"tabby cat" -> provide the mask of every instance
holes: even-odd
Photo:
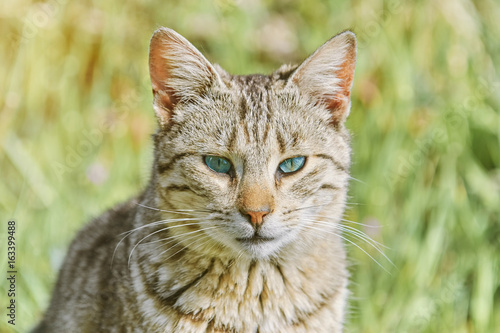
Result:
[[[350,96],[356,59],[356,37],[351,31],[342,32],[325,43],[299,66],[284,65],[271,75],[233,76],[211,63],[187,40],[171,29],[161,27],[153,35],[150,45],[149,67],[159,128],[154,136],[154,164],[150,182],[143,193],[105,213],[83,229],[73,242],[61,270],[51,303],[42,322],[35,328],[34,332],[253,332],[266,333],[289,332],[342,332],[346,307],[348,274],[343,243],[338,231],[345,205],[350,163],[349,135],[344,124],[350,109]]]

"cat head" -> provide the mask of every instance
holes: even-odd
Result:
[[[155,163],[153,177],[156,193],[154,205],[163,211],[177,212],[187,219],[169,230],[180,242],[196,251],[232,255],[244,255],[254,258],[267,258],[276,256],[297,244],[306,244],[324,238],[341,217],[345,206],[350,160],[349,136],[343,124],[350,111],[350,92],[352,87],[356,57],[356,39],[352,32],[346,31],[330,39],[299,66],[284,66],[269,76],[259,75],[233,76],[208,61],[191,43],[171,29],[160,28],[153,35],[150,46],[150,73],[154,97],[154,108],[160,127],[155,137]]]

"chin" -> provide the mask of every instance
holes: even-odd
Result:
[[[283,237],[270,240],[252,241],[237,241],[239,245],[240,250],[237,252],[243,251],[250,259],[255,260],[264,260],[271,259],[277,256],[286,245],[289,242]]]

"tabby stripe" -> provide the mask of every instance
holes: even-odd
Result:
[[[305,198],[309,197],[315,193],[315,191],[311,188],[307,189],[303,189],[300,191],[296,191],[298,195],[299,195],[303,198]]]
[[[215,317],[212,317],[208,323],[207,324],[206,332],[216,332],[215,327]]]
[[[278,264],[275,265],[283,281],[283,283],[286,287],[287,281],[283,272],[280,265]]]
[[[266,119],[266,126],[263,139],[264,141],[267,139],[268,135],[271,125],[271,117],[274,113],[274,109],[272,107],[271,102],[269,96],[266,101],[267,106]]]
[[[334,299],[338,297],[339,292],[337,289],[333,289],[331,293],[326,293],[326,295],[323,295],[321,300],[317,303],[315,305],[315,309],[303,314],[304,315],[296,318],[298,319],[295,320],[293,325],[297,327],[298,326],[307,327],[306,323],[315,315],[324,310],[327,306],[331,305],[332,304],[328,301]]]
[[[244,96],[242,96],[240,100],[240,106],[239,104],[240,110],[239,109],[240,120],[243,121],[244,121],[246,116],[248,106],[246,101],[246,97]]]
[[[189,191],[199,196],[202,196],[191,188],[187,188],[187,185],[186,187],[177,185],[171,185],[169,186],[163,187],[159,186],[159,194],[164,201],[170,205],[170,201],[171,197],[168,195],[170,192],[181,191]]]
[[[267,111],[268,111],[267,113],[268,117],[274,113],[273,111],[275,110],[271,107],[271,101],[268,95],[267,96],[266,101]]]
[[[304,188],[307,188],[307,185],[311,183],[317,177],[319,173],[319,169],[314,169],[314,170],[310,172],[304,176],[300,179],[292,186],[291,191],[296,192],[300,192],[298,193],[304,192]]]
[[[193,155],[196,153],[190,152],[184,152],[186,153],[182,153],[174,155],[168,162],[160,163],[159,161],[157,168],[158,173],[162,174],[167,172],[171,170],[180,159],[187,156]]]
[[[139,273],[141,277],[146,294],[154,301],[154,305],[156,309],[161,309],[165,307],[165,303],[169,304],[169,297],[164,297],[159,293],[158,286],[154,284],[154,281],[151,281],[151,270],[156,270],[145,263],[147,261],[139,261],[138,263],[140,267],[139,269]],[[181,247],[180,253],[176,254],[175,257],[181,258],[185,254],[187,250],[179,244],[175,244],[173,245]],[[173,251],[177,250],[173,246],[170,248]]]
[[[314,155],[314,156],[331,161],[339,170],[343,172],[348,173],[347,169],[348,168],[344,166],[330,155],[322,154],[317,154],[319,155]]]
[[[263,135],[263,142],[265,142],[267,140],[269,131],[270,129],[270,118],[269,114],[267,114],[267,118],[266,120],[265,127]]]
[[[318,188],[318,192],[320,190],[326,189],[335,190],[340,190],[340,188],[332,184],[324,184],[322,185]]]
[[[227,145],[228,147],[228,151],[234,151],[235,149],[235,144],[237,136],[237,126],[234,126],[230,135],[230,137]]]
[[[254,260],[252,260],[249,266],[248,270],[247,277],[250,277],[252,273],[253,269],[255,269],[256,265],[256,261]],[[247,284],[245,290],[246,291],[242,294],[246,295],[249,287],[250,287],[249,279],[247,279]]]
[[[284,139],[281,133],[279,132],[276,133],[278,143],[279,145],[280,153],[283,154],[285,153],[286,149],[286,144]]]
[[[323,300],[319,302],[319,305],[316,305],[316,309],[307,313],[306,313],[302,316],[298,317],[294,320],[293,321],[293,326],[296,327],[307,327],[307,322],[315,315],[319,312],[323,310],[329,303],[323,299]]]
[[[260,134],[259,127],[259,121],[257,120],[254,124],[252,131],[252,134],[255,142],[257,142],[257,144],[260,144],[259,139]]]
[[[182,295],[185,292],[190,288],[196,284],[210,272],[213,267],[214,263],[214,259],[213,258],[208,268],[206,269],[197,277],[191,282],[181,288],[172,295],[164,299],[165,303],[172,307]]]
[[[252,142],[250,140],[250,135],[248,131],[248,129],[245,123],[241,123],[247,143],[248,143]]]
[[[194,193],[198,195],[198,193],[189,186],[185,185],[169,185],[163,188],[163,189],[168,192],[171,191],[177,191],[182,192],[189,191]]]

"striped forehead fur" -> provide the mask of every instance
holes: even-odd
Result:
[[[181,142],[198,140],[202,145],[209,140],[212,145],[217,144],[222,150],[231,148],[231,137],[235,135],[234,131],[240,130],[245,132],[246,139],[249,143],[255,141],[266,146],[271,142],[263,142],[272,136],[275,141],[278,134],[283,151],[289,150],[299,141],[309,146],[311,150],[316,146],[328,145],[332,148],[331,142],[340,139],[348,143],[348,135],[345,130],[330,126],[330,112],[306,96],[302,96],[296,86],[283,87],[280,81],[271,80],[269,77],[252,76],[248,77],[232,77],[223,88],[211,88],[207,94],[188,103],[180,103],[173,117],[174,128],[163,134],[171,137],[175,135],[191,135]],[[190,133],[186,121],[193,126]],[[176,129],[183,130],[179,133]],[[254,83],[259,80],[259,84]]]

